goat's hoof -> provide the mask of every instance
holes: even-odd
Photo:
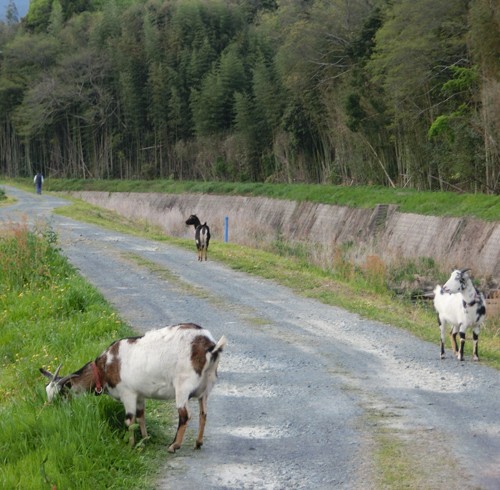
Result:
[[[171,453],[175,453],[178,448],[179,450],[179,446],[178,446],[174,444],[173,444],[168,447],[168,452]]]
[[[194,449],[197,450],[201,449],[201,448],[203,444],[203,442],[196,441]]]
[[[479,362],[479,357],[478,356],[474,356],[473,359],[473,361]]]
[[[445,354],[441,354],[440,359],[442,360],[446,358]]]

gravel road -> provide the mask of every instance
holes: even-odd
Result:
[[[366,489],[374,488],[374,451],[381,436],[410,449],[410,462],[419,478],[412,488],[440,489],[454,487],[500,490],[500,378],[498,372],[470,360],[460,363],[450,355],[443,362],[439,358],[439,346],[421,341],[391,326],[367,320],[355,314],[303,298],[274,283],[234,271],[214,261],[197,263],[195,250],[187,251],[163,244],[113,232],[51,214],[53,208],[68,203],[63,198],[27,193],[5,186],[7,193],[19,199],[15,205],[0,208],[0,221],[48,221],[59,236],[62,251],[90,282],[100,289],[127,322],[139,331],[186,321],[199,323],[209,329],[216,338],[226,334],[229,343],[219,365],[219,380],[210,398],[204,449],[195,452],[191,449],[197,424],[197,404],[192,404],[193,417],[183,449],[167,458],[157,489],[190,489],[201,487],[212,489]],[[161,275],[137,263],[132,254],[153,262],[164,271]]]

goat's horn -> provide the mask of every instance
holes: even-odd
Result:
[[[466,268],[459,271],[462,273],[462,274],[471,270],[470,268]]]
[[[78,377],[78,375],[73,373],[73,374],[68,375],[58,380],[57,382],[60,386],[64,386],[69,380],[73,378]]]
[[[53,376],[53,380],[54,382],[57,378],[59,374],[59,372],[62,366],[62,364],[60,364],[57,368]]]

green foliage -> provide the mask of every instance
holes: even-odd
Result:
[[[440,115],[434,121],[429,129],[428,134],[429,139],[431,139],[449,132],[450,128],[449,122],[450,120],[450,116],[444,115]]]
[[[403,0],[396,2],[343,1],[261,2],[206,0],[109,0],[32,0],[28,14],[17,29],[0,25],[0,108],[5,124],[0,125],[0,173],[26,175],[32,161],[65,177],[128,178],[136,177],[225,178],[245,180],[392,184],[419,189],[453,189],[499,192],[500,150],[493,143],[500,124],[498,41],[500,30],[498,7],[484,0],[469,3],[458,0]],[[213,173],[217,161],[225,161],[233,170]]]
[[[477,69],[477,67],[468,67],[452,66],[450,68],[453,78],[445,82],[442,87],[443,92],[448,95],[458,94],[462,92],[469,91],[476,92],[476,86],[479,80]]]
[[[52,0],[31,0],[29,9],[25,19],[26,26],[28,29],[36,32],[40,32],[46,30],[48,26],[51,12]]]
[[[208,136],[217,131],[218,127],[217,125],[219,121],[223,121],[222,116],[223,109],[219,101],[222,101],[222,89],[219,83],[219,78],[216,70],[214,68],[204,79],[200,91],[193,90],[191,98],[191,105],[196,133],[198,136]]]
[[[463,67],[454,65],[450,67],[451,78],[444,83],[441,90],[447,101],[442,108],[447,108],[449,112],[438,116],[431,125],[428,131],[428,137],[436,147],[439,157],[437,165],[440,176],[450,182],[460,182],[465,180],[476,181],[478,177],[478,170],[482,165],[478,153],[479,143],[481,136],[477,131],[477,110],[473,95],[477,92],[478,76],[477,67]]]
[[[366,113],[362,108],[360,104],[360,96],[357,94],[349,94],[347,99],[345,108],[346,114],[349,118],[347,125],[354,132],[358,130],[361,123],[366,117]]]
[[[61,4],[59,0],[53,0],[52,2],[51,11],[49,19],[49,24],[47,29],[49,33],[55,36],[58,36],[63,26],[63,12]]]

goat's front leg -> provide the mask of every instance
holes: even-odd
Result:
[[[459,332],[460,338],[460,348],[458,353],[457,356],[460,361],[464,361],[464,355],[465,337],[466,337],[465,332],[461,331]]]
[[[478,343],[479,333],[479,329],[474,329],[473,332],[473,360],[475,361],[479,361],[478,352]]]
[[[178,428],[176,434],[175,438],[171,445],[169,446],[168,451],[173,453],[181,447],[184,436],[187,426],[189,419],[189,414],[186,404],[185,406],[178,408],[179,418]]]
[[[134,428],[135,422],[135,417],[132,413],[128,412],[127,411],[125,422],[128,428],[129,434],[129,446],[132,447],[135,445],[135,433],[134,435],[135,426]]]
[[[136,396],[126,395],[122,400],[126,412],[125,423],[128,428],[129,434],[129,444],[132,448],[135,444],[135,436],[134,432],[135,430],[136,416],[138,416],[138,402]],[[141,407],[144,408],[144,406]]]
[[[207,400],[205,396],[199,399],[199,425],[198,434],[195,445],[195,449],[200,449],[203,444],[203,439],[207,416],[206,404]]]

